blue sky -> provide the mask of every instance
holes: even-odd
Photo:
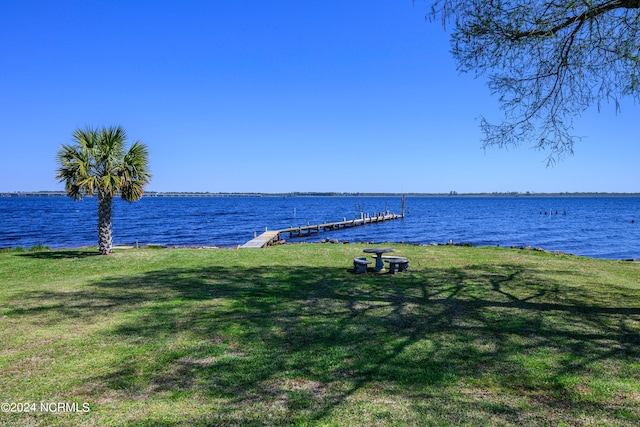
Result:
[[[520,148],[482,150],[478,117],[501,118],[497,102],[481,79],[458,73],[449,51],[449,36],[438,23],[424,22],[429,3],[405,1],[218,1],[77,1],[5,1],[0,4],[0,191],[63,190],[55,178],[55,155],[61,143],[70,143],[73,130],[84,126],[123,125],[132,140],[141,139],[150,149],[153,178],[147,190],[155,191],[264,192],[316,191],[359,192],[483,192],[524,191],[541,192],[588,191],[639,192],[640,173],[637,123],[638,107],[627,101],[617,116],[613,106],[604,104],[600,113],[591,110],[575,122],[575,134],[586,136],[575,148],[575,155],[549,168],[545,165],[548,153],[532,150],[525,141]]]

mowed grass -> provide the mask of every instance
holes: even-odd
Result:
[[[83,250],[0,253],[0,401],[12,403],[37,403],[35,413],[0,413],[0,425],[86,426],[228,426],[297,425],[301,426],[450,425],[543,425],[562,426],[640,425],[640,264],[499,248],[423,247],[393,244],[400,254],[411,259],[409,272],[395,275],[351,274],[352,258],[363,255],[363,245],[299,244],[259,249],[121,249],[106,258]],[[64,411],[42,412],[40,402],[71,404]]]

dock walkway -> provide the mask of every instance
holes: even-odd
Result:
[[[361,219],[346,220],[338,222],[327,223],[295,227],[291,227],[286,229],[270,231],[266,231],[243,245],[239,246],[242,248],[262,248],[271,245],[280,240],[282,234],[289,234],[289,237],[301,237],[306,236],[323,231],[337,230],[341,228],[347,228],[390,220],[404,218],[404,215],[400,215],[391,213],[377,215],[359,218]]]
[[[280,232],[276,230],[277,231],[267,231],[258,236],[246,243],[241,246],[243,248],[261,248],[270,245],[279,240]]]

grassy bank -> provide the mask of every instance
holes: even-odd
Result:
[[[0,402],[37,404],[34,413],[0,413],[0,425],[68,426],[73,425],[356,425],[640,425],[640,264],[496,248],[393,246],[411,260],[409,272],[396,275],[353,275],[349,271],[353,257],[362,255],[363,245],[298,244],[255,250],[135,249],[118,251],[104,258],[83,250],[0,253]],[[61,410],[46,412],[40,404],[68,404]]]

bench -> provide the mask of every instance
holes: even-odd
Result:
[[[408,267],[409,261],[407,258],[399,257],[383,257],[383,261],[389,263],[389,273],[394,274],[398,272],[404,272],[408,271]]]
[[[361,258],[354,258],[353,262],[354,268],[354,273],[358,274],[365,273],[366,273],[368,265],[372,263],[372,262],[368,260],[364,257],[359,257]]]

